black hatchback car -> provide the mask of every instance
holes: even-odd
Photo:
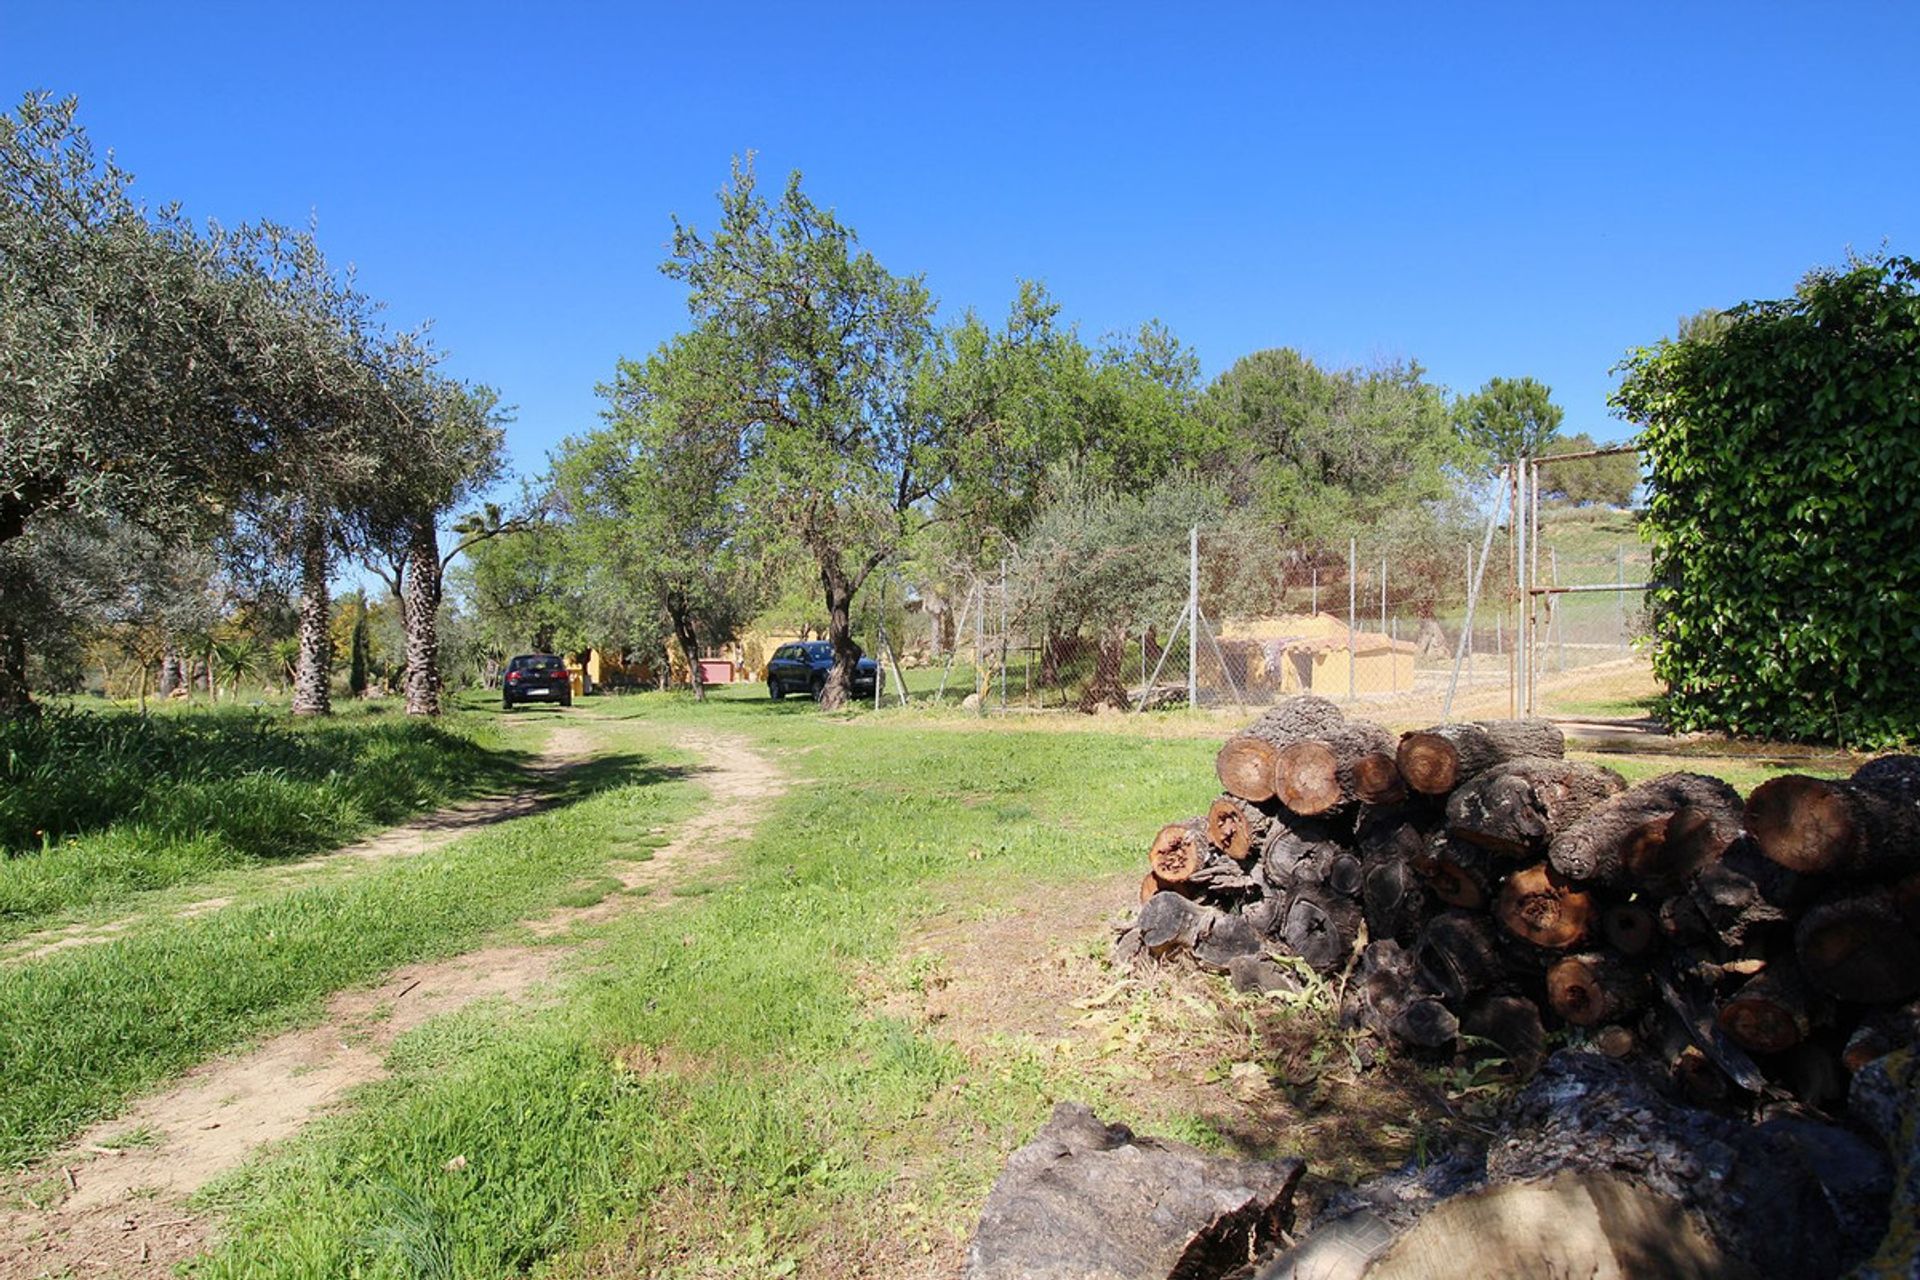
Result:
[[[502,706],[510,711],[518,703],[541,702],[570,707],[572,692],[570,675],[564,659],[555,655],[533,654],[513,657],[508,664],[502,681]]]
[[[820,697],[833,664],[833,652],[830,642],[818,641],[782,645],[768,662],[767,680],[770,699],[780,700],[790,693],[806,693],[816,700]],[[863,657],[857,661],[850,694],[856,698],[871,699],[875,693],[878,670],[873,658]]]

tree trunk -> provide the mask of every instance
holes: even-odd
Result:
[[[6,623],[6,603],[0,599],[0,717],[37,715],[37,707],[31,698],[26,671],[27,653],[24,637]]]
[[[410,532],[405,561],[401,569],[401,599],[405,640],[405,667],[403,678],[406,714],[413,716],[438,716],[441,712],[441,688],[438,635],[438,615],[442,591],[441,568],[437,538],[432,519],[417,520]]]
[[[330,575],[331,563],[325,518],[308,516],[300,529],[298,621],[299,652],[292,703],[292,713],[298,716],[325,715],[331,713],[331,694]]]
[[[170,641],[165,646],[160,664],[158,693],[161,698],[170,697],[183,683],[183,670],[181,658],[173,645]]]
[[[1127,636],[1124,627],[1110,626],[1101,630],[1097,644],[1095,675],[1082,695],[1079,704],[1079,711],[1091,713],[1106,705],[1123,712],[1130,707],[1124,680],[1124,661]]]
[[[821,576],[829,617],[828,638],[832,644],[834,660],[821,693],[819,704],[822,709],[837,709],[847,704],[851,697],[852,684],[860,654],[852,632],[851,608],[855,587],[840,564],[837,553],[819,556]]]
[[[704,702],[706,694],[698,656],[699,644],[695,627],[684,597],[676,592],[669,594],[666,605],[674,635],[688,661],[690,686],[695,702]]]

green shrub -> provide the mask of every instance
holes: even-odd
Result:
[[[1641,443],[1650,463],[1647,522],[1653,547],[1655,585],[1649,597],[1656,672],[1667,685],[1666,714],[1675,727],[1881,747],[1920,738],[1920,366],[1920,262],[1888,256],[1810,275],[1790,299],[1750,303],[1692,326],[1680,338],[1629,354],[1614,406],[1642,428]]]

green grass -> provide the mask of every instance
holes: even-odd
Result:
[[[669,699],[622,699],[622,713],[741,729],[762,740],[799,784],[737,854],[736,878],[697,898],[680,898],[600,929],[601,944],[568,1000],[539,1013],[479,1014],[426,1028],[400,1042],[394,1077],[369,1091],[355,1112],[311,1132],[284,1155],[229,1181],[213,1197],[235,1216],[207,1276],[571,1275],[592,1271],[594,1251],[670,1203],[675,1189],[698,1188],[702,1229],[739,1229],[713,1237],[745,1275],[784,1274],[810,1225],[841,1211],[864,1215],[894,1178],[894,1159],[952,1163],[934,1183],[970,1212],[1001,1154],[1043,1117],[1055,1085],[1044,1065],[1015,1057],[991,1072],[862,1003],[854,976],[894,962],[901,926],[953,903],[989,900],[1015,884],[1074,880],[1132,865],[1151,830],[1208,786],[1212,749],[1205,741],[1146,741],[1095,733],[941,733],[909,718],[850,724],[785,714],[728,696],[699,711]],[[986,1137],[955,1152],[956,1134]]]
[[[431,853],[371,865],[312,884],[275,886],[198,919],[160,918],[99,943],[8,966],[0,995],[0,1164],[39,1155],[89,1121],[113,1112],[117,1104],[209,1055],[268,1030],[312,1016],[326,995],[408,961],[462,950],[496,928],[577,896],[581,879],[604,866],[606,845],[629,829],[672,820],[692,799],[672,754],[613,751],[574,771],[560,804],[546,812],[465,837]]]
[[[521,756],[500,749],[501,736],[492,719],[467,713],[431,723],[361,710],[324,721],[295,722],[283,713],[244,708],[131,711],[51,707],[37,720],[0,720],[0,941],[42,927],[55,917],[116,906],[137,894],[193,882],[218,872],[310,855],[452,799],[499,788],[515,779]]]

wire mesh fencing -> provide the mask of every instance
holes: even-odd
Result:
[[[1586,522],[1545,520],[1523,575],[1508,531],[1410,542],[1372,529],[1314,543],[1246,529],[1179,531],[1178,546],[1131,549],[1159,566],[1136,591],[1107,598],[1091,609],[1069,579],[1035,580],[1015,556],[985,572],[917,586],[896,580],[865,626],[867,647],[889,667],[883,700],[960,702],[972,696],[982,711],[1155,710],[1184,705],[1257,709],[1291,694],[1309,692],[1416,719],[1464,699],[1484,715],[1514,710],[1521,617],[1530,607],[1533,678],[1546,681],[1609,663],[1633,662],[1644,625],[1642,591],[1629,589],[1648,577],[1647,548]]]

